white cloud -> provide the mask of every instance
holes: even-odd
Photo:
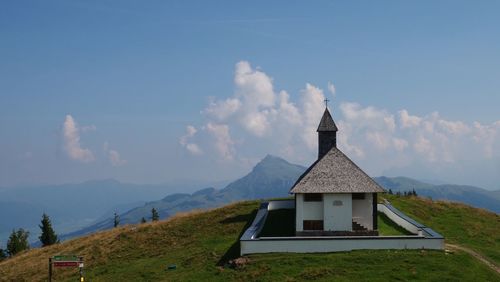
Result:
[[[223,120],[229,117],[237,111],[241,107],[241,103],[239,99],[234,98],[230,98],[223,101],[219,101],[219,102],[214,101],[210,102],[210,104],[203,112],[210,116],[214,117],[218,120]]]
[[[206,126],[206,130],[214,137],[215,141],[215,147],[221,157],[225,160],[233,160],[235,153],[234,146],[234,142],[231,138],[228,125],[222,124],[216,124],[209,122]]]
[[[306,163],[314,159],[317,153],[317,127],[325,108],[324,101],[325,95],[323,90],[309,83],[295,95],[284,90],[275,91],[272,78],[262,70],[251,66],[249,62],[243,61],[236,64],[234,75],[235,90],[233,94],[218,100],[211,101],[203,111],[204,118],[203,125],[198,128],[188,127],[187,134],[180,139],[181,145],[192,154],[205,154],[209,157],[215,157],[228,161],[248,162],[269,153],[281,155],[292,161]],[[331,112],[339,129],[337,136],[338,147],[370,172],[377,174],[395,167],[407,167],[415,163],[432,170],[469,161],[480,161],[485,158],[500,158],[500,120],[491,124],[471,123],[444,119],[436,111],[423,116],[411,115],[406,108],[392,112],[372,106],[365,106],[353,102],[329,103]],[[335,86],[328,82],[327,89],[331,94],[335,93]]]
[[[399,113],[401,125],[402,128],[406,128],[415,127],[420,125],[422,119],[420,117],[414,116],[409,115],[408,111],[404,109],[400,111],[399,112]]]
[[[301,91],[302,93],[302,117],[304,125],[301,132],[302,137],[305,143],[309,149],[313,149],[317,148],[317,135],[316,130],[325,108],[324,103],[325,97],[322,90],[318,88],[311,84],[307,83],[305,89]]]
[[[202,155],[203,153],[203,152],[200,147],[196,144],[192,143],[188,143],[187,145],[186,143],[186,148],[190,154],[191,153],[193,155]]]
[[[127,162],[127,161],[122,159],[121,156],[118,151],[114,150],[115,149],[110,149],[109,144],[106,140],[103,145],[103,149],[106,155],[108,160],[112,166],[122,166],[128,163]]]
[[[336,88],[334,84],[330,82],[328,82],[327,87],[328,90],[334,97],[336,93]]]
[[[397,151],[402,151],[406,148],[407,148],[409,144],[408,141],[405,140],[400,138],[393,138],[392,142],[394,147]]]
[[[179,139],[179,143],[184,147],[185,147],[188,152],[193,155],[203,155],[203,150],[196,144],[188,141],[191,139],[195,136],[198,131],[194,126],[190,125],[189,124],[186,128],[186,134]]]
[[[127,161],[122,159],[119,153],[115,150],[109,150],[108,155],[110,163],[114,166],[121,166],[126,164],[127,162]]]
[[[67,115],[63,124],[63,149],[64,151],[70,159],[82,162],[90,162],[95,160],[94,154],[89,149],[83,148],[80,143],[80,130],[78,126],[71,115]]]

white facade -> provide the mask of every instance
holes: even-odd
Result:
[[[282,209],[293,209],[298,207],[299,201],[273,201],[266,205],[261,206],[251,226],[248,228],[240,239],[240,249],[241,255],[256,253],[290,252],[301,253],[324,252],[332,252],[365,249],[444,249],[444,238],[439,234],[428,227],[416,222],[391,206],[389,203],[377,205],[378,211],[385,214],[396,223],[416,235],[388,236],[305,236],[283,237],[259,237],[258,235],[264,224],[269,210]]]
[[[360,224],[368,230],[373,230],[373,194],[367,192],[364,199],[352,199],[352,194],[348,193],[324,193],[321,201],[304,201],[304,194],[296,193],[296,231],[300,232],[304,230],[303,220],[319,220],[323,221],[323,231],[352,231],[352,222],[354,221]]]
[[[324,231],[352,231],[352,198],[351,194],[332,194],[323,194],[324,221]]]
[[[364,193],[364,199],[352,199],[352,217],[354,221],[361,225],[369,230],[373,230],[373,193]]]

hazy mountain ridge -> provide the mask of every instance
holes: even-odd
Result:
[[[0,193],[0,241],[4,244],[11,229],[21,227],[34,230],[30,238],[36,241],[39,220],[43,212],[47,212],[51,217],[57,232],[65,239],[113,227],[113,212],[120,213],[120,225],[139,222],[142,217],[150,220],[151,210],[154,206],[159,211],[161,218],[169,217],[179,212],[216,207],[235,201],[247,199],[257,199],[289,196],[288,191],[299,176],[307,169],[298,165],[292,164],[280,158],[268,155],[252,169],[250,173],[219,190],[212,187],[199,190],[193,193],[171,193],[169,189],[161,186],[129,184],[121,183],[115,180],[93,181],[77,184],[54,186],[34,187],[16,192],[24,194],[23,201],[14,201],[15,194],[7,194],[6,190],[12,193],[13,189],[1,188]],[[391,178],[382,176],[374,178],[380,185],[395,192],[415,189],[420,196],[456,201],[500,213],[500,191],[490,191],[476,187],[460,185],[434,185],[405,177],[395,177]],[[37,190],[33,195],[29,192],[33,190]]]
[[[65,233],[78,229],[107,218],[115,212],[122,213],[146,202],[164,197],[167,194],[178,191],[195,190],[190,184],[184,186],[171,184],[156,185],[123,183],[113,179],[105,180],[95,180],[74,184],[47,185],[41,186],[9,187],[0,187],[0,244],[4,245],[9,233],[15,228],[23,228],[31,231],[30,239],[35,240],[39,230],[38,225],[43,212],[47,213],[51,218],[54,226],[58,232]]]
[[[151,209],[153,208],[157,209],[161,218],[167,218],[179,212],[217,207],[235,201],[241,200],[280,197],[287,196],[290,188],[296,180],[303,172],[306,168],[301,166],[292,164],[280,158],[268,155],[264,159],[255,166],[249,174],[229,184],[224,188],[220,190],[211,187],[199,190],[191,194],[179,193],[169,195],[158,201],[149,202],[142,206],[134,208],[120,215],[120,224],[134,224],[139,222],[143,217],[150,221]],[[65,239],[92,233],[96,231],[113,228],[113,218],[109,218],[80,230],[61,236]]]
[[[487,190],[477,187],[466,185],[445,184],[441,185],[433,185],[409,178],[405,177],[394,177],[392,178],[381,176],[373,179],[386,189],[390,189],[394,192],[400,191],[401,192],[415,189],[418,195],[425,197],[430,197],[436,200],[447,200],[465,203],[475,207],[487,209],[500,214],[500,190],[494,191]]]
[[[212,187],[199,190],[191,194],[183,193],[171,194],[158,201],[149,202],[142,206],[134,208],[120,215],[120,224],[131,224],[138,223],[143,216],[149,221],[152,207],[159,211],[161,218],[166,218],[180,212],[196,209],[205,209],[220,206],[235,201],[289,196],[289,190],[299,176],[307,169],[301,166],[292,164],[283,159],[268,155],[252,169],[249,174],[229,184],[219,191]],[[500,198],[494,198],[490,195],[500,196],[500,191],[490,191],[471,186],[451,185],[433,185],[405,177],[397,177],[391,178],[381,176],[373,179],[386,189],[391,189],[395,192],[415,189],[419,195],[436,199],[443,199],[461,202],[477,207],[485,208],[498,213],[500,206]],[[111,214],[107,219],[73,233],[67,234],[62,238],[69,238],[91,233],[100,230],[112,228],[113,222]]]

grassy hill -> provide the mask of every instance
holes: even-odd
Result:
[[[250,255],[247,264],[234,268],[227,266],[227,261],[236,257],[239,251],[238,238],[253,219],[259,203],[255,201],[247,201],[204,212],[195,212],[178,215],[165,221],[140,225],[130,225],[72,240],[51,247],[30,250],[0,263],[0,281],[43,281],[47,276],[47,257],[58,254],[77,254],[85,256],[87,281],[201,281],[226,280],[249,281],[255,280],[270,281],[330,280],[349,281],[376,280],[382,281],[399,280],[443,281],[450,280],[487,281],[499,281],[500,276],[471,256],[461,251],[449,252],[420,250],[393,250],[363,251],[323,254],[280,254]],[[389,199],[395,206],[444,235],[449,243],[459,244],[475,250],[497,264],[500,263],[500,221],[497,214],[455,203],[437,202],[414,197],[390,197]],[[54,281],[70,281],[76,277],[76,270],[67,270],[56,269]],[[165,270],[169,264],[177,264],[177,270]]]

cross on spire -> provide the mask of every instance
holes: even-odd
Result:
[[[324,103],[325,101],[325,106],[328,107],[328,102],[331,101],[327,98],[325,98]]]

